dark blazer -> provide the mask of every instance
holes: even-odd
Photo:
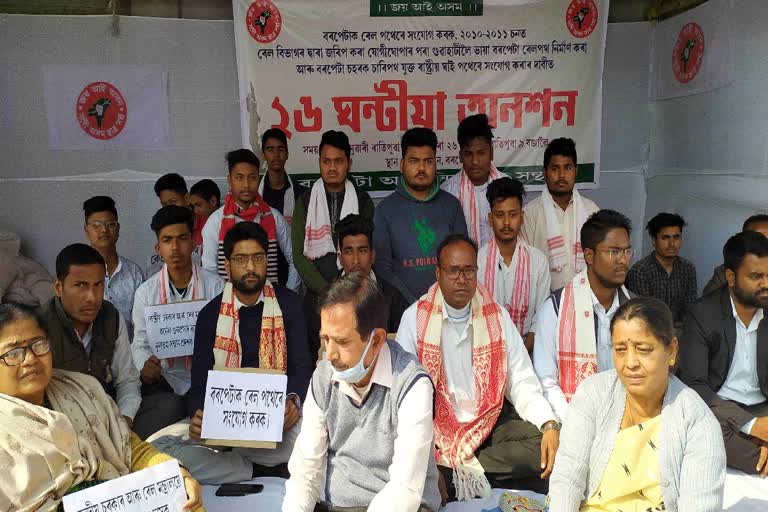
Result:
[[[736,321],[733,315],[729,289],[725,287],[717,292],[706,295],[693,304],[688,313],[680,340],[679,369],[678,374],[685,384],[694,389],[710,407],[714,404],[723,405],[724,400],[716,394],[724,384],[733,360],[736,343]],[[764,310],[765,316],[758,326],[756,362],[759,386],[763,394],[768,396],[768,313]],[[732,407],[735,423],[742,426],[755,416],[740,408],[736,409]]]

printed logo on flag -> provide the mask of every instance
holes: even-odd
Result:
[[[83,89],[78,96],[76,107],[76,115],[79,126],[90,136],[100,140],[109,140],[121,133],[125,126],[127,118],[127,105],[120,91],[114,86],[107,82],[92,82]]]
[[[269,43],[275,40],[280,33],[282,26],[282,20],[280,12],[271,0],[259,0],[252,3],[248,9],[246,15],[246,22],[247,30],[254,40],[260,43]]]
[[[598,10],[594,0],[572,0],[566,11],[566,24],[571,34],[575,37],[580,38],[584,38],[588,36],[595,30],[598,20]]]
[[[682,27],[672,51],[672,62],[673,72],[677,80],[682,83],[688,83],[696,76],[700,69],[703,59],[705,47],[705,43],[703,31],[698,24],[691,22]]]

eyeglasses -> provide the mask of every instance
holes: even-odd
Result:
[[[237,266],[241,267],[245,267],[249,262],[253,262],[257,266],[262,265],[266,262],[267,258],[266,254],[262,253],[256,254],[249,254],[251,255],[243,254],[233,255],[230,261]]]
[[[31,350],[35,356],[40,357],[50,352],[50,346],[48,338],[38,338],[27,345],[22,347],[18,347],[8,351],[0,356],[0,357],[7,366],[16,366],[22,363],[26,358],[27,350]]]
[[[478,267],[440,267],[440,268],[444,274],[445,273],[447,277],[453,280],[457,280],[460,274],[463,274],[466,279],[471,280],[475,279],[477,273]]]
[[[94,221],[87,223],[87,225],[97,231],[101,229],[101,228],[105,228],[110,231],[114,230],[118,227],[119,223],[116,221]]]
[[[614,261],[618,259],[622,255],[626,256],[627,259],[631,259],[633,254],[633,248],[627,248],[625,249],[598,249],[599,252],[603,252],[608,254],[610,259]]]

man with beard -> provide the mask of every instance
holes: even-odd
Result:
[[[768,214],[755,214],[746,219],[742,227],[742,232],[751,231],[761,233],[768,238]],[[703,289],[702,296],[708,295],[710,293],[719,290],[727,285],[727,280],[725,276],[725,268],[722,264],[714,269],[712,276]]]
[[[225,236],[223,246],[225,266],[229,279],[222,293],[212,299],[199,313],[196,324],[189,405],[190,418],[156,433],[150,440],[155,447],[179,460],[203,484],[219,484],[245,481],[258,476],[287,476],[286,465],[300,428],[300,411],[314,367],[314,358],[310,353],[301,301],[294,292],[283,287],[275,287],[267,278],[268,238],[263,228],[254,222],[245,221],[236,224]],[[214,366],[226,368],[257,368],[274,370],[287,375],[287,398],[285,403],[283,440],[275,450],[244,448],[221,450],[200,444],[208,373]]]
[[[759,232],[746,231],[730,237],[723,249],[727,287],[707,295],[693,305],[687,317],[680,343],[680,378],[704,399],[720,422],[724,438],[728,465],[749,474],[768,475],[768,327],[764,321],[765,311],[768,306],[768,239]]]
[[[584,269],[584,254],[578,237],[582,226],[588,217],[599,209],[595,203],[579,194],[575,187],[578,170],[576,149],[574,141],[568,138],[558,138],[550,142],[544,153],[544,178],[547,186],[538,197],[525,206],[525,222],[523,226],[523,237],[532,245],[548,256],[550,265],[551,279],[551,287],[553,291],[563,287],[577,274]]]
[[[610,329],[611,321],[619,306],[634,296],[623,286],[632,256],[630,239],[631,221],[619,212],[605,209],[591,215],[581,229],[580,237],[586,268],[569,281],[565,287],[555,291],[544,304],[537,315],[534,331],[536,337],[533,353],[534,366],[546,396],[559,419],[564,420],[568,404],[580,383],[590,375],[613,368],[612,345]]]
[[[399,290],[408,305],[414,303],[434,282],[434,269],[437,261],[436,248],[440,241],[450,234],[466,234],[467,230],[463,212],[459,201],[449,193],[440,189],[436,174],[437,135],[429,128],[418,127],[407,130],[401,138],[402,159],[400,164],[401,176],[396,190],[381,202],[376,209],[374,219],[374,246],[377,257],[374,266],[377,277],[387,282]]]

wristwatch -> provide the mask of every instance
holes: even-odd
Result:
[[[551,420],[542,425],[543,426],[539,429],[542,434],[548,432],[546,431],[553,430],[560,431],[561,427],[560,423],[554,420]]]

